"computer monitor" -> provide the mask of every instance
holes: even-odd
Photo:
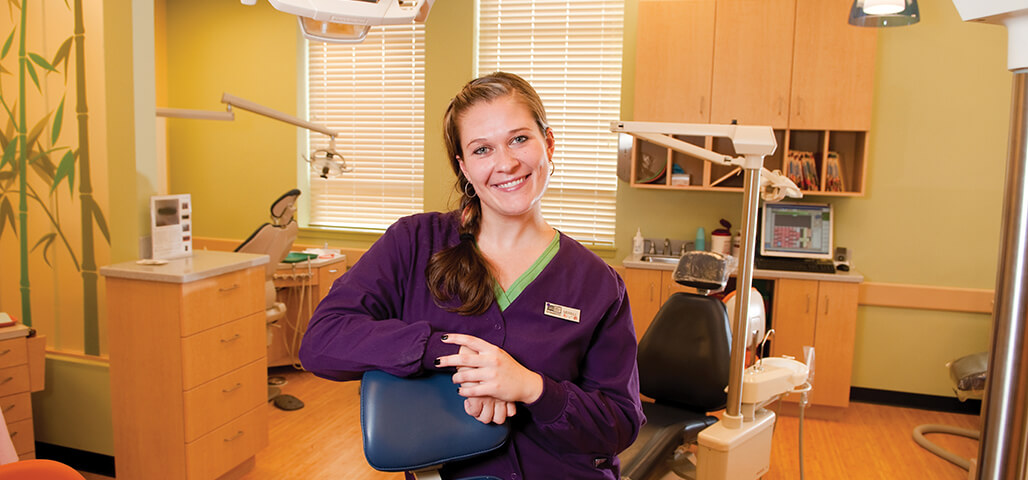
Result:
[[[763,210],[759,252],[761,256],[802,258],[811,259],[831,259],[833,242],[833,212],[831,204],[771,203],[765,203]]]

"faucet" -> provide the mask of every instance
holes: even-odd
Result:
[[[667,238],[665,238],[662,251],[662,255],[666,255],[669,256],[671,255],[671,251],[670,240]]]

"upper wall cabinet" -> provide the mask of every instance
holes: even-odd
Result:
[[[637,72],[635,84],[635,117],[658,122],[705,123],[710,122],[711,77],[714,47],[715,0],[659,1],[645,0],[639,2],[637,50],[637,63],[642,70]]]
[[[852,0],[639,0],[634,121],[766,125],[773,126],[780,148],[763,163],[767,168],[783,170],[807,195],[856,196],[864,194],[868,130],[870,126],[876,29],[849,26],[846,21]],[[737,190],[743,185],[738,169],[713,165],[637,140],[632,152],[630,184],[642,188]],[[736,154],[723,140],[709,138],[680,138],[685,141],[728,155]]]
[[[789,129],[865,130],[870,129],[875,55],[877,34],[876,29],[850,26],[846,22],[851,2],[847,0],[798,0],[792,70],[792,100],[789,118]]]
[[[728,124],[734,120],[747,125],[769,125],[775,128],[786,128],[789,117],[790,78],[792,66],[795,11],[795,0],[717,0],[716,5],[715,38],[712,89],[711,123]]]

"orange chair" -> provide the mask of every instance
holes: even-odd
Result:
[[[29,459],[6,464],[0,466],[0,480],[84,480],[83,476],[69,466],[55,461],[42,459]]]

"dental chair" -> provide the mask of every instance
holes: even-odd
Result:
[[[679,445],[695,441],[699,432],[716,422],[717,418],[707,413],[724,408],[727,400],[725,389],[729,380],[731,337],[728,312],[723,301],[707,295],[723,289],[730,273],[734,268],[734,259],[714,252],[693,251],[684,254],[674,273],[674,281],[697,289],[699,293],[676,293],[670,296],[658,312],[640,342],[638,352],[638,363],[641,393],[655,401],[642,403],[647,420],[635,442],[619,456],[622,466],[622,480],[646,480],[658,466],[663,466]]]
[[[298,234],[298,224],[293,218],[296,211],[295,202],[302,192],[297,189],[292,189],[281,196],[272,203],[270,209],[271,223],[265,223],[260,226],[243,242],[234,251],[244,253],[267,254],[271,260],[266,264],[265,279],[265,304],[266,324],[269,329],[269,343],[270,341],[270,329],[286,315],[286,304],[278,302],[273,278],[278,266],[288,254]],[[279,396],[279,391],[272,387],[269,391],[269,401]],[[289,402],[295,406],[296,402]]]
[[[501,448],[506,442],[509,432],[508,424],[484,424],[464,412],[464,398],[457,393],[459,386],[453,383],[449,374],[436,374],[412,378],[399,378],[380,371],[368,371],[362,377],[360,394],[361,424],[365,456],[370,466],[379,471],[392,472],[410,472],[419,480],[441,480],[439,470],[446,463],[474,457]],[[501,480],[495,477],[478,476],[459,480]]]

